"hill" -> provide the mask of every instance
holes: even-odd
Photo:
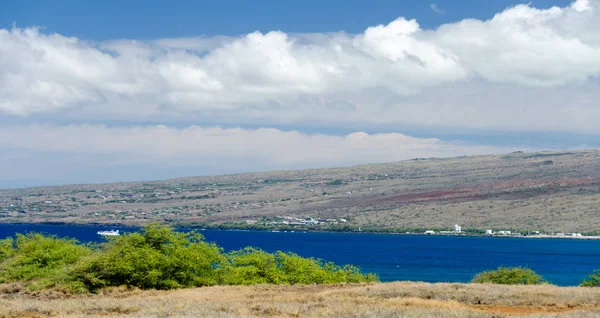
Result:
[[[203,177],[177,178],[163,181],[45,187],[4,190],[0,191],[0,222],[46,222],[138,225],[154,221],[191,225],[215,226],[220,224],[235,227],[281,226],[292,227],[309,216],[327,225],[321,228],[405,229],[449,228],[458,223],[465,229],[509,229],[521,231],[562,232],[591,232],[600,230],[600,152],[595,150],[582,151],[526,153],[518,152],[504,155],[474,156],[442,159],[436,158],[421,158],[386,164],[372,164],[341,168],[282,171]]]

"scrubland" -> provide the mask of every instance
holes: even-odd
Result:
[[[291,285],[219,286],[165,291],[118,288],[105,289],[96,294],[73,295],[54,292],[32,292],[17,283],[1,285],[0,290],[0,317],[105,317],[110,316],[137,317],[508,317],[517,316],[540,317],[600,317],[600,288],[509,285],[397,282],[392,283],[320,285]]]

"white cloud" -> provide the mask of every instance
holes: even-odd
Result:
[[[464,20],[456,24],[444,25],[432,34],[435,42],[444,47],[451,47],[453,52],[459,56],[461,65],[490,82],[514,83],[530,86],[551,86],[584,81],[591,77],[600,75],[599,53],[600,49],[598,17],[590,5],[586,6],[581,5],[581,0],[566,8],[555,7],[545,10],[539,10],[526,5],[518,5],[498,14],[488,21]],[[581,7],[588,9],[580,11]]]
[[[439,7],[434,3],[430,4],[430,9],[434,12],[438,14],[445,14],[446,12],[445,10]]]
[[[269,125],[309,123],[346,126],[358,123],[375,128],[379,124],[467,129],[566,131],[600,133],[597,123],[600,117],[596,104],[600,71],[600,0],[578,0],[569,6],[537,9],[529,5],[518,5],[507,9],[486,21],[468,19],[432,30],[422,30],[417,21],[400,18],[387,24],[370,27],[360,34],[288,34],[277,31],[265,33],[255,32],[239,37],[198,37],[150,41],[120,40],[98,43],[56,34],[47,34],[35,28],[0,30],[0,111],[5,115],[40,116],[50,121],[115,120],[132,122],[150,120],[154,122],[199,122]]]
[[[98,159],[103,165],[120,164],[158,164],[166,166],[200,166],[212,163],[235,162],[234,171],[245,171],[276,167],[285,168],[335,166],[374,162],[386,162],[421,157],[440,157],[509,152],[511,148],[483,146],[446,142],[433,138],[416,138],[397,133],[368,134],[363,132],[357,132],[342,136],[319,134],[308,134],[295,131],[285,131],[267,128],[251,129],[189,126],[185,128],[176,128],[164,126],[120,127],[109,127],[101,125],[69,125],[65,126],[45,125],[28,125],[24,126],[10,126],[0,128],[0,148],[11,152],[28,151],[32,150],[41,153],[60,153],[72,156],[79,155],[108,156],[114,159],[104,162]]]

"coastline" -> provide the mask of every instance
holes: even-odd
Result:
[[[420,232],[392,231],[395,229],[381,228],[375,229],[371,228],[367,228],[363,230],[358,226],[347,226],[343,228],[321,228],[317,227],[289,228],[283,229],[279,227],[232,226],[233,224],[224,223],[218,224],[204,224],[200,225],[181,223],[168,223],[174,227],[181,229],[226,231],[245,231],[266,232],[289,233],[320,233],[343,234],[368,234],[391,235],[421,236],[442,237],[474,237],[489,238],[508,239],[512,238],[543,239],[565,239],[588,240],[600,240],[600,236],[582,235],[583,236],[560,235],[545,234],[525,235],[494,235],[480,234],[485,230],[467,230],[459,234],[424,234],[424,230]],[[107,228],[120,228],[138,229],[145,224],[130,224],[117,222],[111,223],[103,223],[55,222],[0,222],[0,226],[4,225],[27,226],[85,226]]]
[[[543,239],[572,239],[591,240],[600,240],[600,236],[577,236],[557,235],[553,235],[541,234],[539,235],[523,236],[524,238]]]

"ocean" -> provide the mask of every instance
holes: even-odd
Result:
[[[363,272],[377,273],[382,281],[467,282],[471,280],[476,273],[502,266],[522,266],[531,268],[553,284],[565,286],[576,286],[589,274],[600,267],[600,240],[504,238],[406,235],[354,233],[317,233],[202,230],[207,241],[215,242],[226,250],[234,250],[249,246],[257,247],[270,252],[279,250],[293,252],[305,257],[315,257],[340,264],[352,264],[360,267]],[[14,224],[0,224],[0,238],[31,231],[75,238],[83,242],[102,241],[102,237],[96,234],[98,230],[117,229],[122,232],[135,231],[137,228],[86,226]]]

